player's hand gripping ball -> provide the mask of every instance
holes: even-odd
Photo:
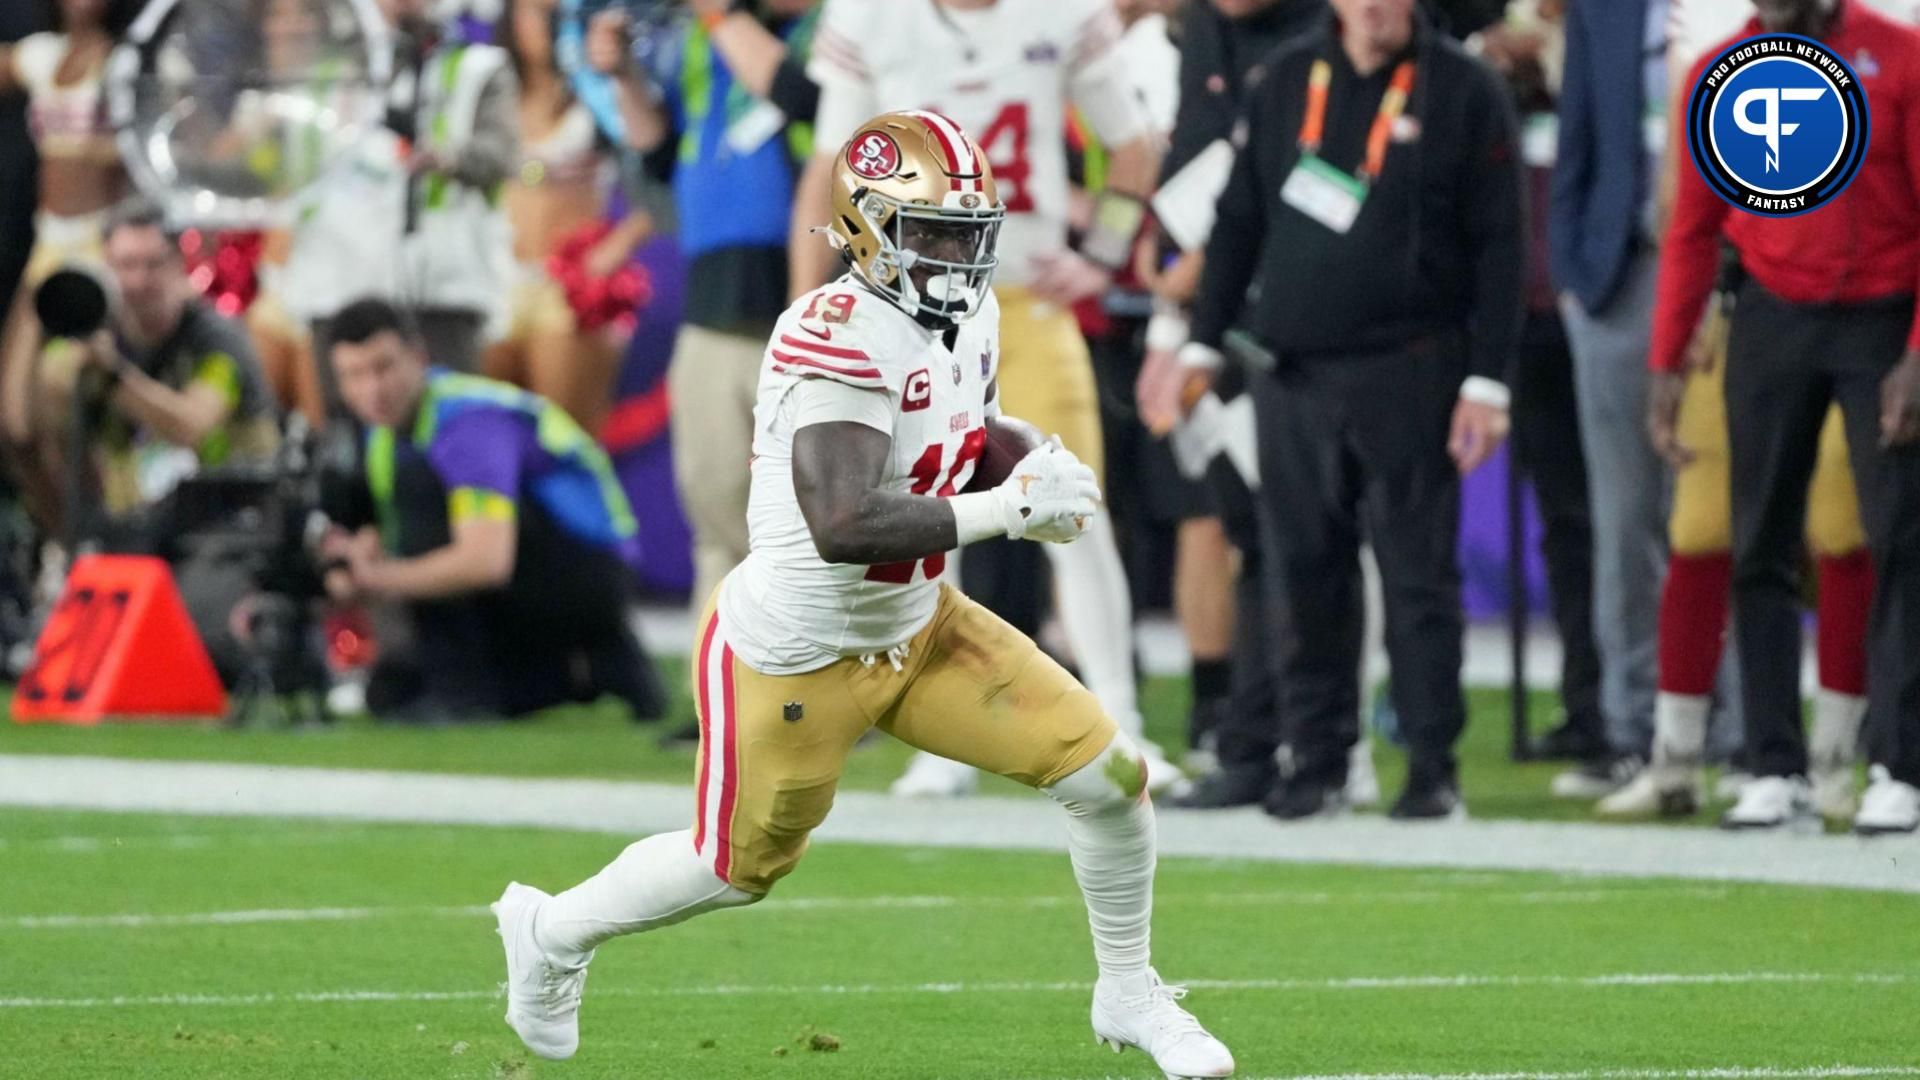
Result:
[[[1093,471],[1054,439],[1031,451],[1015,465],[1007,479],[992,490],[1001,506],[1009,537],[1065,544],[1077,540],[1091,524],[1101,494]]]

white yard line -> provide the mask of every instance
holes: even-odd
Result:
[[[130,929],[310,922],[343,922],[393,918],[481,917],[491,914],[486,905],[439,905],[435,906],[327,906],[279,909],[249,909],[197,912],[64,913],[0,916],[0,930]],[[1270,891],[1263,892],[1175,894],[1156,898],[1160,907],[1401,905],[1470,902],[1476,904],[1594,904],[1627,897],[1672,896],[1711,901],[1724,900],[1725,889],[1676,887],[1627,890],[1506,891],[1476,890],[1335,893]],[[1016,910],[1079,909],[1083,903],[1078,896],[964,896],[922,895],[775,898],[755,908],[758,914],[772,914],[903,909],[1012,909]]]
[[[1708,973],[1626,973],[1585,976],[1422,975],[1306,980],[1268,979],[1187,981],[1183,985],[1204,991],[1327,992],[1455,990],[1559,987],[1564,988],[1609,989],[1696,985],[1813,984],[1870,986],[1905,985],[1920,981],[1920,975],[1904,973],[1809,973],[1756,971]],[[502,996],[500,989],[436,990],[350,990],[268,992],[251,994],[170,994],[64,998],[0,997],[0,1009],[83,1009],[180,1006],[196,1007],[383,1002],[427,1002],[489,1000]],[[1091,992],[1093,984],[1087,981],[1027,982],[929,982],[913,984],[715,985],[685,987],[597,986],[594,996],[651,998],[674,997],[955,995],[976,994]]]
[[[1158,907],[1320,906],[1419,905],[1450,903],[1542,905],[1608,903],[1622,898],[1677,897],[1695,901],[1724,901],[1725,889],[1684,887],[1637,889],[1534,890],[1530,891],[1472,890],[1334,893],[1273,891],[1226,893],[1176,893],[1155,898]],[[440,905],[432,906],[333,906],[168,913],[140,912],[91,914],[71,913],[0,916],[0,929],[115,929],[311,922],[338,922],[393,918],[438,917],[479,917],[491,914],[486,905]],[[1082,908],[1079,896],[975,896],[934,894],[776,898],[755,907],[757,915],[848,911],[986,909],[1041,910]]]
[[[1533,871],[1810,885],[1920,893],[1920,840],[1787,835],[1741,835],[1701,829],[1503,821],[1408,824],[1367,816],[1282,825],[1253,809],[1205,812],[1160,810],[1159,851],[1164,855],[1376,866]],[[559,828],[632,836],[689,827],[692,809],[689,790],[679,785],[590,780],[539,779],[32,755],[0,755],[0,805],[45,808]],[[842,792],[818,840],[932,847],[1065,851],[1064,817],[1039,798],[980,797],[958,802],[900,800],[878,793]]]

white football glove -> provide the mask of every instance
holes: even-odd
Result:
[[[1066,544],[1079,538],[1091,524],[1101,495],[1093,470],[1062,446],[1057,436],[1026,455],[992,492],[1000,509],[1008,537]]]

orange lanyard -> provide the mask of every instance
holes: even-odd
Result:
[[[1358,175],[1363,182],[1371,184],[1382,172],[1394,124],[1404,112],[1414,83],[1416,66],[1413,60],[1406,60],[1396,67],[1369,132],[1365,160]],[[1317,154],[1322,144],[1332,73],[1331,63],[1324,58],[1315,60],[1310,72],[1306,109],[1298,138],[1302,152]]]

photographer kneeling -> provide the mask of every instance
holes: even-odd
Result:
[[[159,551],[167,538],[145,516],[182,478],[214,466],[270,462],[280,440],[277,419],[245,331],[216,313],[197,295],[185,272],[179,241],[156,206],[134,200],[113,210],[102,230],[114,301],[106,304],[94,291],[77,306],[108,310],[105,324],[78,338],[51,338],[39,355],[34,406],[43,433],[35,454],[61,498],[69,538],[104,542],[110,550]]]
[[[388,652],[369,690],[369,707],[377,714],[424,720],[520,715],[569,701],[589,701],[604,693],[623,699],[640,719],[664,712],[664,694],[626,619],[628,563],[637,532],[632,513],[603,450],[556,405],[503,383],[432,367],[407,317],[385,301],[367,299],[350,304],[335,317],[330,358],[345,405],[366,428],[365,470],[374,526],[329,538],[327,590],[336,600],[391,600],[405,605],[413,621],[413,654],[396,665]]]

